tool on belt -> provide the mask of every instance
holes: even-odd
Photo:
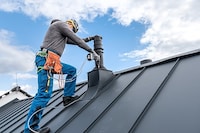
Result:
[[[38,71],[36,72],[39,72],[44,69],[45,70],[49,71],[48,72],[47,75],[48,73],[48,78],[46,86],[46,88],[45,92],[49,92],[48,91],[50,83],[50,79],[54,77],[53,76],[52,74],[60,74],[61,76],[62,72],[62,66],[60,60],[60,56],[57,54],[49,50],[43,48],[42,50],[37,53],[37,55],[42,56],[40,57],[44,57],[46,58],[46,62],[45,62],[44,66],[38,66]],[[60,83],[59,84],[60,86]]]
[[[49,50],[46,58],[46,61],[44,65],[44,70],[50,70],[54,73],[59,74],[61,74],[62,70],[62,66],[60,60],[60,56],[53,52],[50,51]]]

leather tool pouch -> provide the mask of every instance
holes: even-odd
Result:
[[[60,56],[54,53],[55,52],[48,51],[48,53],[44,67],[45,70],[52,70],[53,73],[60,74],[62,71],[62,66],[60,60]]]

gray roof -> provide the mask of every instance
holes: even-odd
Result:
[[[44,111],[43,119],[40,124],[42,126],[49,126],[52,132],[68,133],[81,133],[85,132],[96,133],[125,133],[129,132],[140,133],[199,133],[200,131],[200,79],[200,50],[196,50],[191,52],[186,53],[158,61],[145,64],[115,73],[105,70],[94,70],[88,73],[88,82],[77,84],[76,91],[77,95],[82,95],[82,100],[67,108],[63,107],[62,100],[63,91],[62,89],[54,91],[51,99],[47,107]],[[0,132],[6,133],[11,132],[19,133],[23,130],[27,112],[28,112],[32,99],[32,98],[24,100],[14,100],[7,106],[0,108]]]

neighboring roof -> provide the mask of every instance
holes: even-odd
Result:
[[[30,95],[21,89],[20,86],[15,86],[17,87],[14,87],[11,91],[7,92],[4,94],[0,96],[0,107],[6,104],[15,99],[20,99],[18,100],[24,99],[32,96]]]
[[[191,52],[165,59],[158,61],[145,64],[122,71],[116,72],[113,76],[109,70],[108,72],[102,70],[89,73],[89,81],[77,85],[76,90],[76,94],[81,95],[83,94],[83,99],[68,108],[63,107],[62,100],[63,90],[54,91],[48,106],[44,111],[44,115],[40,125],[43,126],[49,126],[53,132],[66,133],[81,133],[85,132],[96,133],[125,133],[129,132],[140,133],[199,133],[200,129],[199,127],[200,119],[199,115],[200,109],[200,70],[200,50],[196,50]],[[23,130],[27,112],[28,112],[32,99],[14,101],[8,106],[4,108],[0,108],[0,133],[6,133],[11,132],[18,133]],[[98,80],[93,78],[98,75]]]

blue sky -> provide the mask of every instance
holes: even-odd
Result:
[[[200,40],[199,34],[200,30],[200,15],[199,10],[200,2],[196,0],[189,0],[165,1],[161,2],[158,0],[144,1],[146,0],[126,0],[122,1],[118,0],[102,1],[93,0],[95,1],[85,0],[84,2],[79,0],[59,0],[61,1],[47,0],[44,2],[41,0],[34,1],[28,0],[0,0],[1,3],[0,8],[0,77],[1,84],[0,89],[0,95],[12,89],[17,83],[24,90],[33,95],[37,92],[37,78],[36,69],[34,65],[34,57],[36,52],[38,51],[50,22],[54,17],[64,21],[70,18],[76,19],[79,23],[80,29],[77,35],[83,38],[90,36],[99,35],[103,37],[104,59],[104,64],[106,68],[114,72],[137,66],[139,65],[139,61],[143,59],[149,58],[154,61],[199,48]],[[67,45],[61,61],[72,65],[76,67],[78,71],[85,60],[88,53],[76,46],[71,45]],[[94,62],[86,61],[76,83],[87,80],[87,72],[91,71],[94,66]],[[54,90],[59,88],[55,80]],[[88,45],[93,49],[93,42],[89,42]]]

